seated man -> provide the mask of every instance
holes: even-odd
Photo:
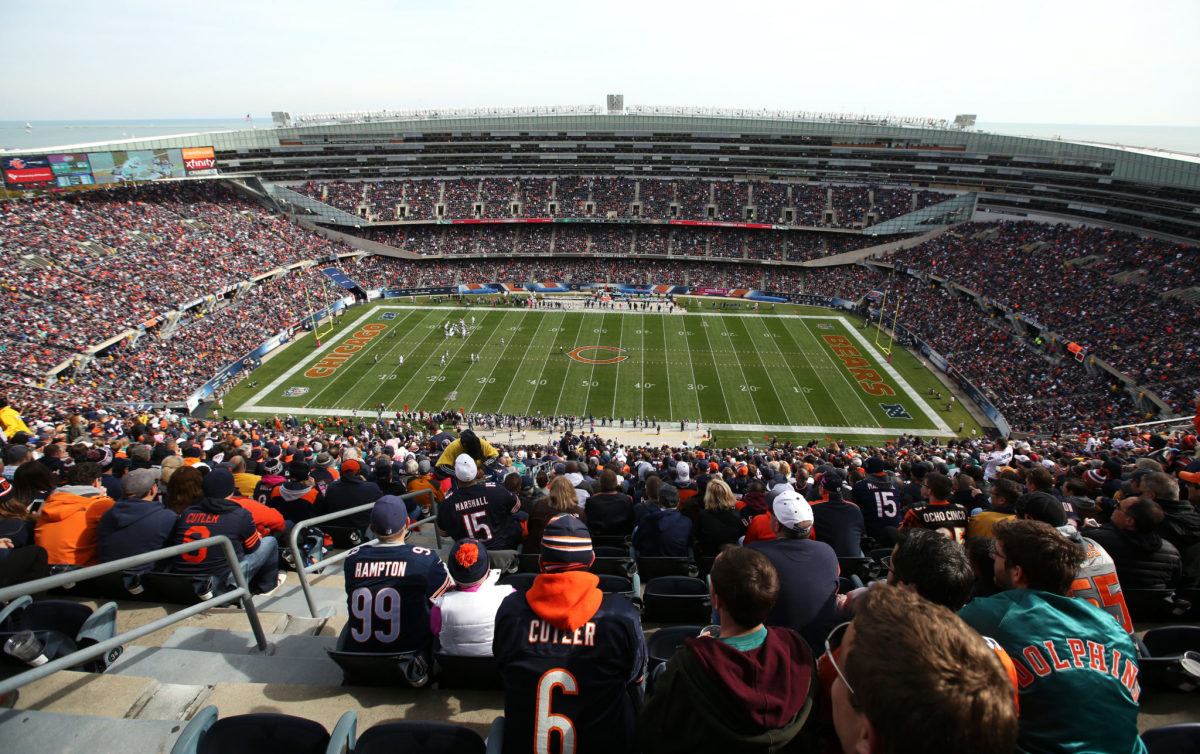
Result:
[[[637,555],[641,557],[682,557],[690,554],[688,549],[692,536],[692,520],[678,511],[680,501],[678,488],[670,484],[661,484],[658,489],[658,499],[661,509],[649,512],[639,523],[634,532],[632,540]]]
[[[58,488],[46,498],[35,525],[34,534],[36,544],[45,549],[51,566],[60,565],[81,567],[98,563],[97,546],[97,526],[104,513],[112,506],[114,501],[106,495],[101,480],[103,470],[99,463],[85,462],[75,464],[66,471],[66,484]]]
[[[383,496],[370,512],[371,528],[380,540],[379,544],[353,548],[345,560],[344,574],[350,617],[344,630],[346,650],[390,652],[427,651],[431,649],[434,634],[431,625],[432,601],[442,595],[452,584],[440,557],[430,549],[406,544],[409,520],[405,501],[397,496]]]
[[[445,498],[437,512],[437,526],[442,536],[449,536],[456,541],[469,538],[479,539],[494,557],[495,551],[516,550],[522,539],[522,528],[514,515],[520,508],[520,501],[504,487],[480,478],[478,467],[468,454],[459,454],[454,465],[458,487]]]
[[[786,747],[803,729],[817,695],[816,670],[812,653],[800,636],[789,629],[762,625],[778,596],[781,583],[770,560],[754,550],[729,546],[718,555],[712,567],[710,592],[713,606],[720,616],[720,635],[687,639],[666,665],[637,721],[637,741],[643,752],[769,752]]]
[[[605,469],[600,473],[599,480],[600,492],[589,496],[584,505],[589,530],[595,535],[621,536],[631,534],[634,526],[633,503],[629,496],[619,491],[620,481],[617,474],[610,469]]]
[[[921,502],[906,511],[901,528],[925,528],[930,529],[960,544],[964,543],[968,526],[969,512],[963,505],[948,502],[953,492],[953,482],[945,475],[935,472],[930,472],[925,475],[921,490],[928,495],[928,503]]]
[[[278,572],[278,543],[274,537],[260,535],[250,512],[230,498],[236,491],[232,474],[227,468],[217,468],[203,478],[202,489],[205,496],[181,513],[171,538],[171,544],[176,545],[224,534],[231,540],[250,591],[257,594],[271,593],[283,584],[284,576]],[[237,585],[221,547],[206,547],[176,557],[171,561],[170,572],[195,575],[197,592],[201,599],[210,599],[215,595],[231,590]]]
[[[334,513],[377,501],[384,495],[378,486],[364,478],[361,462],[356,459],[348,459],[342,463],[339,479],[328,486],[325,493],[325,513]],[[370,510],[365,510],[340,518],[329,521],[324,525],[331,527],[338,526],[353,529],[361,538],[370,522]]]
[[[995,581],[1004,590],[990,597],[977,598],[958,611],[963,620],[978,632],[997,641],[1013,660],[1017,671],[1021,712],[1018,743],[1021,751],[1073,751],[1144,752],[1137,726],[1139,696],[1137,650],[1131,636],[1107,613],[1085,600],[1067,596],[1086,552],[1045,522],[1016,518],[995,523]],[[1063,699],[1088,699],[1089,715],[1076,717],[1062,715],[1059,705]]]
[[[1183,572],[1179,551],[1157,532],[1165,517],[1160,505],[1152,500],[1135,497],[1122,498],[1113,511],[1109,522],[1098,528],[1088,528],[1086,532],[1089,538],[1101,545],[1113,559],[1121,587],[1127,589],[1163,589],[1176,587]]]
[[[833,720],[842,753],[885,752],[892,754],[922,754],[931,750],[948,754],[1011,754],[1017,737],[1017,710],[1010,682],[1000,660],[984,640],[948,609],[924,600],[915,591],[880,584],[868,590],[858,603],[854,620],[833,632],[827,645],[831,651],[825,656],[837,673],[831,692]],[[1060,709],[1053,705],[1045,710],[1047,715]]]
[[[899,536],[888,561],[887,583],[896,586],[911,586],[925,599],[956,611],[961,608],[971,596],[975,574],[965,549],[931,530],[916,528],[907,528],[899,531]]]
[[[439,650],[447,655],[479,657],[491,657],[496,613],[504,599],[515,591],[512,586],[496,584],[501,571],[489,568],[488,553],[483,544],[475,539],[465,539],[455,543],[449,554],[447,566],[455,587],[434,600],[431,629],[438,638]]]
[[[838,620],[837,594],[839,570],[837,556],[829,545],[808,538],[814,517],[811,508],[800,494],[789,488],[782,491],[773,499],[769,522],[776,539],[750,543],[745,546],[760,552],[770,560],[778,573],[781,585],[780,596],[765,621],[767,625],[788,627],[802,635],[811,646],[820,646]]]
[[[123,496],[101,517],[98,527],[98,553],[100,562],[108,562],[149,552],[166,547],[178,520],[178,515],[156,500],[158,489],[158,472],[150,469],[137,469],[125,474],[120,481]],[[143,572],[152,570],[155,564],[147,564],[132,570]],[[137,582],[127,578],[126,585],[137,589]]]
[[[504,679],[505,713],[504,750],[512,752],[627,752],[636,750],[633,733],[636,716],[640,706],[647,651],[637,609],[622,595],[601,593],[597,576],[586,571],[595,559],[586,525],[565,513],[551,520],[544,532],[540,554],[541,572],[529,591],[508,596],[497,613],[493,651]]]

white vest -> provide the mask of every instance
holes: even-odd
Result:
[[[492,657],[492,645],[495,616],[503,600],[515,591],[510,585],[498,585],[499,570],[491,570],[483,585],[473,592],[449,591],[435,601],[441,612],[441,629],[439,637],[442,653],[457,656]]]

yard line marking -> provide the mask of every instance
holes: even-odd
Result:
[[[729,398],[727,397],[722,376],[723,369],[718,365],[714,364],[723,399],[726,407],[725,416],[733,417],[733,413],[730,409],[729,402]],[[758,412],[757,407],[749,390],[744,371],[741,371],[740,363],[740,359],[734,358],[734,362],[739,362],[739,370],[742,374],[743,384],[747,386],[746,395],[750,402],[755,414],[755,418],[761,422],[761,417]],[[708,333],[709,328],[705,326],[705,335],[708,346],[710,352],[712,352],[712,343]],[[690,354],[690,345],[689,347],[689,356]]]
[[[571,364],[567,364],[567,371],[564,375],[561,382],[559,394],[554,411],[552,415],[555,416],[559,415],[559,406],[561,405],[562,397],[571,368]],[[579,325],[575,340],[578,344],[583,328],[583,326],[586,316],[581,313]]]
[[[359,384],[375,371],[376,367],[373,363],[371,366],[364,370],[360,377],[353,383],[349,389],[342,392],[342,398],[354,395]],[[380,387],[369,389],[366,403],[373,405],[374,396],[386,385],[387,380],[380,379]],[[410,335],[414,334],[418,330],[414,329],[406,332],[404,336],[396,343],[389,347],[387,354],[389,357],[394,348],[408,341]],[[383,366],[383,370],[389,375],[399,367],[395,362]],[[359,362],[359,357],[366,355],[366,351],[372,347],[370,344],[367,349],[356,355],[354,363],[356,366]],[[389,340],[393,340],[391,337],[380,336],[372,340],[372,346],[376,341]],[[411,315],[409,313],[401,323],[406,322]],[[427,316],[421,318],[419,325],[423,324]],[[361,408],[367,407],[364,405],[351,406]],[[341,400],[335,401],[335,406],[342,401]],[[325,389],[334,384],[335,379]],[[319,394],[312,399],[315,401]],[[424,336],[418,339],[423,340]]]
[[[566,310],[560,310],[556,312],[559,316],[558,322],[554,328],[541,328],[530,343],[530,348],[544,332],[550,335],[550,346],[557,338],[557,332],[551,331],[560,330],[566,315]],[[528,360],[522,360],[522,363],[513,374],[512,378],[501,404],[502,408],[507,402],[509,394],[520,379],[521,367],[529,363]],[[528,393],[528,401],[523,414],[529,416],[535,394],[537,389],[537,385],[532,385]],[[545,368],[548,359],[544,359],[542,366],[535,372],[535,381],[539,379]]]
[[[934,411],[924,400],[890,364],[884,360],[860,331],[849,323],[843,320],[847,330],[865,352],[869,353],[884,372],[893,379],[898,387],[902,388],[928,418],[944,433],[955,434],[943,418]]]
[[[754,353],[769,381],[776,399],[783,411],[783,419],[790,423],[792,418],[787,405],[773,378],[774,370],[767,364],[763,358],[762,350],[758,348],[753,348]],[[750,325],[740,323],[747,335],[750,343],[756,343],[755,338],[750,332]],[[729,339],[730,345],[733,346],[733,333],[727,329],[726,332],[730,332]],[[775,341],[774,335],[765,339]],[[757,318],[761,321],[754,323],[759,325],[764,318]],[[741,359],[737,359],[740,367]],[[753,392],[750,396],[754,401]],[[721,327],[727,327],[723,323]]]
[[[779,343],[779,329],[768,326],[769,318],[764,317],[764,326],[768,327],[774,335],[771,339],[793,383],[794,392],[804,404],[808,415],[814,422],[818,418],[803,388],[807,386],[801,384],[791,367],[790,359],[783,351]],[[780,395],[780,402],[784,403],[784,397]],[[785,334],[788,328],[783,327]]]
[[[808,367],[814,375],[818,376],[820,372],[833,372],[840,368],[835,365],[818,366],[805,352],[814,350],[813,348],[805,349],[799,340],[796,332],[790,327],[785,326],[784,329],[804,359]],[[821,385],[828,395],[833,408],[838,412],[844,422],[848,423],[849,419],[843,411],[839,401],[835,397],[824,385],[824,379],[820,379]],[[811,337],[811,333],[805,326],[805,330]],[[814,421],[818,418],[814,412]],[[837,322],[841,318],[834,318]]]

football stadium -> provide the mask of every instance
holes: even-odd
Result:
[[[602,105],[273,114],[273,126],[0,152],[4,331],[1,336],[0,739],[6,751],[850,751],[861,734],[871,751],[1195,751],[1200,679],[1200,254],[1200,159],[1158,150],[984,133],[969,114],[953,118],[631,105],[615,94]],[[907,746],[906,708],[939,740]]]

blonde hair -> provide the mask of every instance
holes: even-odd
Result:
[[[550,484],[548,497],[545,502],[553,509],[564,512],[573,513],[578,510],[578,497],[574,487],[566,476],[556,476]]]
[[[733,493],[727,483],[721,479],[712,479],[707,485],[704,498],[704,509],[711,511],[736,509],[736,501]]]

